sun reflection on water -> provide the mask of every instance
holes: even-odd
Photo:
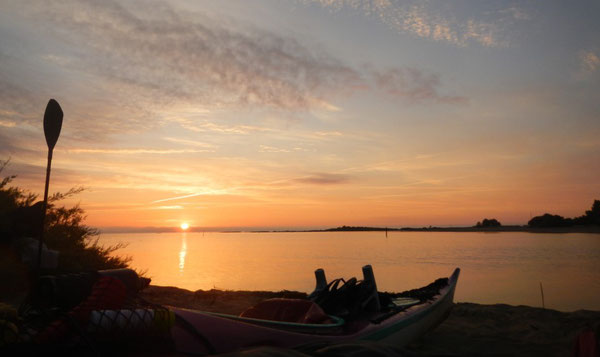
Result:
[[[179,253],[179,272],[183,272],[185,265],[185,260],[187,252],[187,250],[186,233],[182,233],[182,242],[181,249]]]

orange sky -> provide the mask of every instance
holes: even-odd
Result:
[[[492,8],[482,3],[453,3],[438,8],[427,3],[357,1],[354,6],[335,1],[302,1],[278,4],[257,0],[250,10],[243,1],[219,2],[166,1],[149,8],[130,1],[119,4],[70,0],[59,4],[40,2],[4,5],[0,19],[2,75],[0,79],[0,159],[12,159],[6,173],[18,175],[15,184],[39,193],[43,190],[46,155],[41,123],[47,99],[57,98],[65,114],[62,133],[55,150],[51,189],[65,191],[74,186],[86,186],[86,191],[67,204],[80,202],[88,215],[87,224],[98,227],[171,227],[185,221],[196,227],[329,227],[341,225],[420,226],[472,225],[484,218],[496,218],[505,224],[524,224],[533,216],[548,212],[572,217],[583,214],[600,195],[600,54],[597,4],[553,4],[543,9],[500,2]]]

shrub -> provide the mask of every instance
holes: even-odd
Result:
[[[501,224],[497,219],[491,218],[493,219],[489,219],[485,218],[482,222],[477,222],[476,226],[474,227],[480,228],[495,227],[499,227],[502,225]]]
[[[565,227],[573,225],[573,221],[569,218],[565,218],[559,215],[554,215],[547,213],[543,214],[545,215],[533,217],[527,224],[531,227]]]
[[[124,246],[121,244],[105,247],[98,245],[98,239],[99,231],[84,224],[85,216],[84,210],[78,205],[69,208],[57,205],[57,202],[82,192],[82,187],[72,189],[65,193],[55,193],[49,197],[44,230],[44,242],[49,248],[60,252],[57,273],[74,272],[92,270],[123,268],[128,266],[130,258],[113,256],[112,252]],[[20,238],[31,237],[38,239],[42,224],[42,211],[43,207],[41,202],[34,203],[38,196],[17,187],[8,186],[16,176],[7,176],[0,183],[0,235],[2,239],[1,244],[5,250],[14,242]],[[7,166],[8,160],[0,162],[0,173]]]

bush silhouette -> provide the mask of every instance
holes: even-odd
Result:
[[[570,218],[565,218],[559,215],[554,215],[546,213],[541,216],[537,216],[531,219],[527,224],[531,227],[564,227],[573,225],[573,220],[569,219]]]
[[[57,272],[73,272],[128,267],[129,258],[111,256],[113,252],[123,246],[119,244],[106,247],[98,246],[98,239],[99,231],[84,224],[85,214],[84,210],[78,205],[69,208],[57,205],[57,202],[82,192],[83,188],[74,188],[65,193],[55,193],[49,197],[46,219],[44,227],[44,243],[51,249],[58,250],[60,254]],[[19,239],[28,237],[39,239],[42,225],[42,202],[35,203],[37,196],[20,188],[8,186],[16,176],[7,176],[0,181],[0,246],[5,253],[12,248]],[[0,174],[9,162],[0,160]]]
[[[541,216],[534,217],[527,223],[531,227],[567,227],[575,225],[600,225],[600,200],[594,200],[591,209],[586,211],[584,215],[574,218],[565,218],[561,216],[547,213]]]
[[[489,219],[485,218],[487,219],[483,219],[483,221],[477,223],[475,227],[480,228],[496,227],[500,227],[502,225],[501,224],[497,219],[491,218],[493,219]]]
[[[600,200],[595,200],[592,206],[591,210],[587,210],[583,216],[576,218],[578,224],[589,224],[600,225]]]

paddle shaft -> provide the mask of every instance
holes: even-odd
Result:
[[[46,176],[44,196],[42,212],[42,220],[41,225],[42,225],[40,234],[39,238],[38,257],[37,263],[38,273],[41,272],[41,267],[42,251],[44,232],[46,216],[48,196],[50,176],[51,170],[51,165],[53,150],[49,148],[48,153]]]

